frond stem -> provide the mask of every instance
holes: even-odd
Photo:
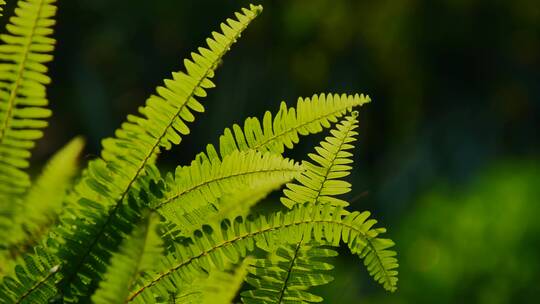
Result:
[[[261,234],[286,228],[299,225],[317,223],[340,225],[358,233],[360,235],[366,240],[367,245],[371,250],[376,252],[376,248],[371,241],[371,237],[367,236],[364,232],[349,224],[334,220],[304,220],[302,221],[296,222],[276,227],[271,227],[250,233],[246,233],[238,236],[230,240],[221,243],[202,252],[196,256],[192,257],[185,261],[160,274],[150,282],[132,293],[129,297],[127,302],[131,302],[146,289],[154,285],[161,280],[188,264],[217,250],[241,240]],[[382,262],[376,254],[378,262],[382,264]],[[384,275],[388,276],[383,267]]]

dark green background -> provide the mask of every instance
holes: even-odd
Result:
[[[204,101],[208,111],[193,126],[191,136],[162,159],[166,167],[187,163],[208,142],[215,143],[224,128],[249,116],[261,117],[265,110],[277,111],[281,99],[293,105],[298,97],[323,92],[368,93],[374,102],[361,109],[360,139],[355,154],[354,188],[348,198],[354,200],[353,209],[371,209],[396,242],[401,261],[400,288],[396,294],[387,295],[367,278],[358,260],[346,255],[337,261],[337,284],[322,289],[329,303],[526,303],[540,293],[538,267],[540,244],[533,214],[538,214],[538,172],[540,105],[540,5],[537,0],[382,0],[261,1],[265,11],[243,35],[217,72],[216,87]],[[72,136],[83,133],[89,142],[84,159],[92,159],[99,151],[99,140],[112,134],[127,114],[135,111],[170,72],[180,69],[183,58],[196,49],[219,23],[248,1],[162,0],[61,0],[58,20],[56,61],[50,66],[54,82],[49,92],[55,116],[34,157],[39,164]],[[320,136],[306,140],[291,156],[301,160]]]

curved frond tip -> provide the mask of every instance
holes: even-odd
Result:
[[[290,212],[272,214],[268,217],[260,216],[252,219],[239,217],[232,221],[225,221],[219,226],[206,226],[200,231],[196,231],[192,237],[186,241],[183,247],[178,247],[175,252],[162,259],[157,270],[146,274],[130,294],[128,300],[143,303],[153,301],[155,295],[165,293],[171,286],[180,286],[209,271],[214,267],[222,269],[227,262],[235,263],[248,252],[254,250],[255,245],[270,251],[284,244],[296,244],[302,240],[306,242],[313,240],[320,243],[336,246],[342,241],[347,244],[351,252],[364,259],[364,263],[369,273],[388,290],[395,290],[397,282],[397,260],[393,251],[387,249],[394,245],[392,241],[378,237],[386,230],[382,228],[372,228],[376,221],[369,218],[369,212],[353,212],[345,215],[341,208],[327,205],[318,206],[311,204],[294,207]]]
[[[65,276],[60,285],[66,296],[64,300],[75,301],[88,296],[99,281],[112,253],[116,250],[124,235],[114,231],[116,225],[122,225],[122,231],[128,231],[133,228],[131,223],[126,224],[114,219],[123,217],[117,215],[129,193],[141,187],[140,181],[148,172],[157,155],[162,151],[180,143],[182,137],[189,133],[188,123],[194,121],[196,112],[203,112],[204,108],[199,100],[207,95],[206,90],[215,86],[210,79],[214,77],[214,72],[223,57],[240,36],[242,32],[261,11],[261,6],[252,6],[236,14],[236,20],[230,19],[221,24],[222,33],[213,32],[212,37],[207,39],[208,48],[199,48],[197,53],[192,53],[191,58],[184,61],[186,72],[174,72],[171,79],[164,80],[164,85],[157,88],[156,93],[147,100],[146,105],[139,109],[139,115],[129,115],[126,122],[115,133],[115,137],[104,139],[101,157],[91,162],[85,176],[77,186],[77,192],[82,199],[79,208],[65,216],[65,223],[59,233],[64,240],[85,240],[83,245],[75,243],[59,247],[59,254],[66,264],[63,268]],[[86,220],[91,215],[92,221]],[[125,226],[132,226],[128,230]]]
[[[330,132],[332,136],[327,137],[315,149],[316,153],[307,154],[312,161],[304,161],[303,166],[307,169],[297,178],[297,182],[288,184],[281,201],[284,205],[290,208],[295,205],[308,202],[313,203],[327,203],[332,205],[345,207],[349,205],[347,201],[334,197],[350,192],[351,184],[340,179],[349,175],[352,168],[352,153],[349,151],[354,148],[353,144],[356,140],[358,134],[355,130],[358,126],[358,122],[356,118],[358,112],[353,112],[353,115],[347,117]]]
[[[267,110],[261,122],[258,118],[252,117],[246,119],[243,128],[236,124],[231,128],[226,128],[219,140],[219,153],[213,145],[208,145],[205,153],[200,153],[196,159],[208,159],[213,160],[221,158],[235,151],[257,150],[262,151],[267,151],[280,154],[284,152],[285,148],[292,149],[299,141],[300,136],[319,133],[324,128],[328,128],[342,116],[351,111],[354,107],[369,103],[371,99],[367,95],[327,94],[321,94],[306,98],[299,98],[295,107],[288,107],[285,102],[281,103],[279,111],[274,115]]]

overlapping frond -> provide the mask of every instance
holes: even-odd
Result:
[[[206,277],[197,279],[187,287],[182,287],[180,292],[174,296],[175,300],[174,303],[193,304],[231,304],[241,287],[248,273],[248,266],[253,262],[253,258],[247,257],[239,264],[232,267],[225,267],[225,270],[219,270],[215,269]]]
[[[286,245],[280,248],[268,258],[258,260],[259,264],[266,267],[254,270],[248,283],[257,289],[244,292],[243,302],[247,303],[284,303],[293,302],[302,303],[321,302],[322,298],[307,291],[310,287],[324,284],[329,282],[328,275],[320,272],[329,268],[319,268],[322,262],[308,261],[311,257],[325,257],[319,254],[327,252],[324,248],[308,244],[302,240],[294,245]],[[305,160],[303,164],[306,169],[297,179],[296,183],[289,183],[284,191],[284,195],[281,199],[282,203],[289,208],[305,203],[326,204],[338,207],[345,207],[348,203],[334,196],[350,192],[350,184],[339,179],[349,175],[352,153],[347,152],[355,147],[350,143],[355,141],[357,122],[356,117],[358,112],[354,111],[351,116],[346,117],[329,132],[333,135],[327,137],[315,149],[316,153],[310,153],[309,156],[317,165]],[[274,255],[281,256],[278,260],[272,259]],[[296,280],[301,280],[300,285]]]
[[[301,166],[293,161],[272,153],[263,153],[251,150],[246,152],[234,152],[228,155],[221,161],[211,162],[207,160],[195,161],[189,166],[177,168],[173,178],[172,173],[167,176],[165,184],[167,188],[163,199],[158,200],[151,206],[167,219],[177,224],[184,234],[190,235],[196,229],[200,228],[212,214],[212,210],[219,210],[219,206],[216,201],[225,194],[250,188],[262,182],[274,183],[284,183],[299,175],[303,170]]]
[[[251,208],[257,203],[266,197],[272,192],[281,188],[285,184],[284,180],[267,180],[259,180],[255,183],[239,191],[235,191],[227,194],[220,198],[216,205],[218,210],[214,213],[210,214],[208,221],[213,222],[220,222],[227,218],[233,218],[237,216],[245,216],[249,214]]]
[[[340,179],[350,174],[352,159],[352,153],[348,151],[355,147],[351,144],[356,140],[354,136],[359,134],[354,130],[358,127],[356,117],[358,112],[353,112],[353,115],[347,117],[331,131],[332,136],[327,137],[315,149],[317,153],[311,153],[308,155],[314,163],[305,160],[302,165],[307,169],[297,179],[297,183],[289,183],[284,191],[284,195],[281,199],[282,203],[289,208],[295,205],[310,202],[328,203],[328,204],[345,207],[349,203],[334,196],[349,193],[351,184]]]
[[[147,173],[149,166],[160,151],[170,149],[172,145],[180,143],[181,137],[189,133],[188,123],[195,119],[193,112],[205,111],[199,99],[206,96],[206,90],[214,86],[210,79],[214,76],[214,72],[223,57],[242,32],[261,10],[261,6],[252,6],[235,15],[237,20],[229,19],[220,25],[223,33],[212,32],[212,38],[207,39],[208,48],[199,48],[197,53],[192,53],[192,59],[185,59],[184,64],[187,72],[173,73],[173,79],[165,80],[164,86],[157,87],[157,95],[150,96],[145,105],[138,110],[141,116],[129,115],[126,122],[115,133],[115,138],[104,139],[101,157],[91,162],[84,178],[78,186],[77,191],[83,199],[80,208],[67,216],[61,236],[67,240],[78,240],[61,247],[59,253],[61,258],[66,261],[66,266],[62,268],[65,273],[61,286],[67,300],[72,299],[77,302],[78,295],[86,297],[100,277],[111,255],[116,249],[123,235],[114,231],[113,220],[127,195],[131,190],[140,188],[138,180]],[[85,241],[81,246],[80,239]]]
[[[74,178],[78,172],[79,157],[84,145],[84,141],[81,137],[76,137],[54,154],[45,166],[41,174],[36,180],[20,204],[17,204],[9,219],[9,226],[3,228],[0,232],[0,237],[2,241],[0,264],[0,270],[4,259],[9,260],[15,258],[36,244],[56,221],[66,194]]]
[[[141,189],[132,188],[126,198],[113,210],[105,207],[94,201],[84,198],[80,199],[78,203],[80,209],[87,208],[77,217],[64,216],[62,223],[54,232],[61,237],[56,237],[58,251],[58,255],[62,262],[62,279],[59,283],[59,288],[65,302],[80,302],[86,300],[97,287],[98,282],[102,279],[102,274],[106,271],[109,260],[113,252],[116,252],[123,239],[130,234],[140,221],[148,208],[148,201],[155,199],[161,195],[160,191],[151,192],[161,187],[151,186],[160,180],[159,172],[155,166],[147,166],[145,175],[138,180]],[[96,236],[101,236],[97,240]]]
[[[325,128],[329,128],[338,118],[351,111],[355,107],[370,102],[370,97],[363,95],[327,94],[314,95],[310,98],[299,98],[296,107],[288,107],[283,101],[278,112],[274,117],[271,112],[267,111],[262,119],[262,123],[255,117],[246,118],[243,128],[236,124],[231,128],[226,128],[219,140],[219,155],[214,145],[208,145],[205,153],[200,153],[196,158],[201,159],[219,159],[219,156],[223,157],[235,151],[253,150],[268,151],[281,154],[287,146],[290,150],[299,140],[299,136],[319,133]]]
[[[165,297],[177,287],[188,282],[215,267],[222,269],[227,262],[236,263],[257,245],[266,250],[271,250],[285,243],[296,244],[301,240],[307,242],[314,241],[338,246],[341,241],[347,244],[351,252],[362,258],[370,274],[388,289],[394,289],[397,281],[396,274],[397,260],[394,252],[387,249],[394,245],[391,240],[378,238],[379,234],[385,232],[385,228],[372,228],[376,221],[368,218],[369,212],[353,212],[345,215],[341,207],[307,204],[297,206],[290,211],[273,213],[267,217],[245,218],[239,217],[232,221],[223,221],[221,225],[205,226],[186,241],[183,247],[179,247],[174,254],[170,254],[162,260],[156,270],[143,276],[136,283],[128,299],[142,303],[154,303],[156,294]]]
[[[332,265],[321,260],[337,256],[337,252],[329,248],[308,245],[303,243],[299,243],[293,246],[282,246],[267,259],[257,259],[249,269],[250,274],[246,281],[256,289],[246,291],[242,293],[242,303],[301,303],[320,302],[324,299],[306,291],[311,287],[326,284],[332,281],[333,277],[325,272],[334,269]]]
[[[92,302],[96,304],[123,304],[127,298],[132,282],[144,271],[151,270],[163,251],[161,239],[157,233],[157,218],[154,213],[144,217],[141,224],[138,225],[130,236],[124,240],[119,251],[112,256],[110,265],[96,292],[92,297]]]
[[[49,253],[45,246],[35,246],[32,254],[24,257],[23,262],[15,267],[15,275],[4,277],[0,285],[0,303],[4,304],[23,303],[27,304],[44,303],[50,303],[51,299],[56,298],[57,294],[55,286],[58,272],[59,272],[61,263],[55,255]]]
[[[0,49],[0,196],[23,193],[30,185],[30,178],[24,170],[29,166],[28,160],[36,140],[42,137],[42,129],[47,126],[47,118],[51,115],[51,111],[47,108],[46,85],[50,83],[46,63],[52,61],[55,40],[50,37],[53,33],[54,19],[56,12],[55,0],[18,0],[14,15],[6,26],[7,33],[0,35],[1,42]]]

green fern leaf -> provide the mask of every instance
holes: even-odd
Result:
[[[285,159],[278,155],[253,151],[243,152],[238,151],[228,155],[221,161],[211,162],[205,159],[201,162],[195,161],[189,166],[177,168],[174,178],[170,174],[166,179],[167,191],[165,191],[164,199],[158,201],[151,207],[157,210],[167,219],[175,223],[184,234],[191,235],[193,231],[206,222],[210,211],[220,208],[216,203],[217,199],[228,193],[252,187],[251,185],[258,184],[262,182],[277,183],[284,183],[298,175],[303,171],[302,167],[291,160]],[[207,208],[209,203],[215,208]]]
[[[192,53],[192,60],[185,60],[186,73],[181,72],[173,73],[173,80],[165,80],[165,86],[157,87],[157,95],[151,96],[144,107],[138,109],[142,117],[129,115],[126,122],[115,133],[116,137],[105,139],[103,145],[102,158],[92,161],[89,165],[86,176],[76,188],[82,199],[80,208],[67,216],[60,234],[66,240],[68,245],[59,246],[59,255],[66,264],[63,268],[65,277],[61,284],[61,288],[69,301],[77,301],[88,296],[100,278],[111,255],[117,248],[123,237],[122,233],[114,232],[114,218],[123,218],[116,214],[131,190],[140,188],[139,179],[146,174],[150,165],[161,150],[167,150],[180,142],[181,137],[189,133],[188,123],[196,119],[191,111],[202,112],[204,108],[197,99],[206,96],[206,89],[214,86],[210,80],[221,59],[242,32],[261,10],[261,6],[253,6],[236,14],[237,20],[228,19],[226,24],[221,24],[222,34],[216,32],[207,41],[209,48],[199,48],[199,53]],[[119,231],[130,232],[128,228]]]
[[[257,181],[252,185],[247,186],[239,191],[234,191],[225,195],[219,199],[216,204],[218,211],[208,215],[210,217],[205,221],[210,222],[220,222],[227,218],[233,218],[237,216],[244,216],[248,215],[251,208],[257,203],[266,197],[272,192],[281,188],[285,183],[283,180],[271,180],[266,179]]]
[[[359,114],[355,111],[352,116],[347,117],[329,132],[333,135],[328,137],[315,148],[317,154],[310,153],[309,157],[318,164],[316,165],[308,161],[302,162],[306,169],[297,179],[299,184],[289,183],[284,191],[285,196],[281,198],[282,203],[289,208],[304,203],[327,204],[338,207],[345,207],[348,203],[333,196],[343,194],[350,191],[350,184],[339,179],[349,175],[352,154],[347,151],[355,148],[351,143],[355,141],[357,123],[356,116]],[[247,282],[257,289],[245,292],[242,299],[246,303],[279,303],[296,302],[300,303],[321,302],[322,298],[306,291],[311,287],[329,282],[329,280],[316,280],[312,278],[325,278],[329,276],[320,272],[325,269],[319,269],[316,262],[306,262],[310,255],[319,252],[325,252],[323,248],[318,248],[301,241],[293,246],[285,246],[278,249],[276,254],[281,255],[282,260],[276,262],[269,258],[257,260],[258,264],[263,265],[267,268],[276,270],[271,272],[255,269]],[[301,282],[300,286],[297,282]]]
[[[112,258],[106,274],[100,283],[100,287],[92,297],[93,303],[98,304],[123,304],[128,295],[131,285],[143,271],[147,271],[153,268],[155,262],[162,252],[162,243],[160,238],[157,233],[157,219],[154,213],[148,216],[145,216],[141,224],[135,228],[131,236],[124,240],[119,252],[115,253]]]
[[[298,136],[320,132],[323,127],[329,127],[331,123],[356,106],[362,105],[370,101],[369,97],[362,95],[315,95],[311,98],[299,99],[297,108],[288,108],[283,102],[277,115],[273,118],[271,112],[266,112],[263,121],[263,128],[257,118],[248,118],[245,123],[243,131],[237,124],[230,129],[228,127],[220,138],[220,153],[222,158],[236,151],[246,151],[255,150],[268,151],[281,154],[285,147],[292,148],[299,140]],[[238,191],[233,191],[218,200],[217,206],[218,212],[212,215],[212,211],[203,210],[195,213],[205,218],[221,219],[235,215],[245,214],[255,204],[271,192],[281,187],[281,183],[262,182],[242,189]],[[206,153],[201,153],[195,158],[199,161],[211,160],[213,162],[219,162],[220,158],[214,146],[208,144]]]
[[[50,254],[48,249],[43,246],[36,246],[33,250],[33,254],[25,256],[22,264],[17,265],[14,271],[16,276],[12,277],[8,276],[4,277],[0,286],[0,303],[5,304],[22,303],[26,304],[43,303],[47,303],[57,295],[55,286],[57,277],[56,276],[60,269],[60,263],[56,256]]]
[[[354,212],[346,214],[340,207],[307,204],[297,206],[288,212],[272,214],[268,217],[260,216],[253,219],[239,217],[232,221],[224,221],[220,225],[206,226],[201,230],[195,232],[193,237],[185,241],[185,245],[163,259],[155,272],[144,275],[131,292],[127,300],[142,303],[151,303],[156,300],[155,295],[166,297],[177,288],[215,267],[222,270],[227,262],[235,263],[248,252],[254,250],[255,245],[266,250],[272,250],[283,244],[296,244],[302,240],[306,242],[314,241],[337,246],[342,241],[347,243],[351,252],[364,259],[364,263],[369,272],[379,282],[389,289],[394,289],[397,279],[395,252],[388,250],[393,244],[392,240],[378,238],[386,230],[382,228],[372,228],[376,221],[372,219],[368,220],[369,212]]]
[[[43,136],[41,129],[47,126],[47,119],[52,113],[46,107],[48,103],[45,86],[50,83],[50,78],[46,75],[48,70],[45,64],[54,58],[51,54],[54,49],[55,40],[50,37],[53,33],[54,18],[56,13],[55,0],[19,0],[15,13],[6,26],[7,34],[0,35],[0,40],[4,43],[0,47],[0,196],[23,193],[30,185],[30,179],[24,169],[29,166],[30,149],[35,145],[35,141]]]
[[[219,156],[214,145],[208,145],[205,153],[200,153],[196,158],[214,160],[227,155],[235,151],[255,150],[268,151],[281,154],[287,146],[290,150],[299,140],[299,136],[319,133],[325,128],[329,128],[332,122],[336,122],[338,118],[351,111],[353,107],[370,102],[370,97],[363,95],[327,94],[314,95],[310,98],[299,98],[296,107],[289,108],[283,101],[278,112],[273,118],[271,112],[267,111],[262,119],[262,123],[255,117],[246,118],[243,128],[236,124],[231,128],[226,128],[219,140]]]
[[[251,274],[246,281],[257,289],[249,290],[242,293],[242,299],[243,303],[288,303],[295,302],[299,303],[312,302],[322,302],[322,298],[307,292],[308,287],[326,284],[332,281],[333,277],[327,274],[321,272],[333,269],[332,265],[321,261],[321,259],[337,256],[337,252],[331,249],[308,245],[301,243],[294,246],[282,246],[276,252],[266,259],[257,259],[253,265],[249,270]]]
[[[175,295],[175,303],[192,304],[227,304],[234,303],[233,301],[241,287],[248,272],[247,270],[249,265],[253,262],[253,258],[247,257],[244,261],[235,267],[228,267],[224,270],[213,270],[207,277],[198,279],[187,287],[185,288],[181,288],[181,292]]]
[[[3,0],[0,0],[0,17],[4,16],[3,15],[4,6],[3,8],[3,6],[7,3]]]
[[[57,222],[57,218],[62,208],[62,204],[73,179],[78,172],[78,167],[79,157],[84,145],[84,140],[78,136],[72,140],[56,153],[48,162],[45,166],[41,174],[34,183],[25,197],[10,216],[9,224],[0,231],[0,237],[3,241],[4,248],[0,248],[2,253],[0,260],[0,269],[10,267],[3,265],[4,261],[8,261],[14,259],[39,242],[43,235],[45,235],[51,226]]]
[[[336,129],[331,130],[332,136],[327,138],[323,141],[315,149],[317,153],[311,153],[308,155],[315,164],[305,160],[302,165],[307,169],[297,179],[299,184],[293,183],[287,184],[287,189],[284,190],[284,197],[281,198],[281,202],[290,209],[294,205],[308,202],[313,203],[318,202],[344,207],[348,205],[346,201],[339,199],[333,196],[344,194],[350,192],[351,184],[340,179],[350,174],[352,159],[352,153],[347,152],[355,147],[351,144],[356,140],[354,136],[359,134],[354,130],[358,127],[356,117],[358,112],[354,112],[352,116],[347,117],[344,121],[336,126]]]

